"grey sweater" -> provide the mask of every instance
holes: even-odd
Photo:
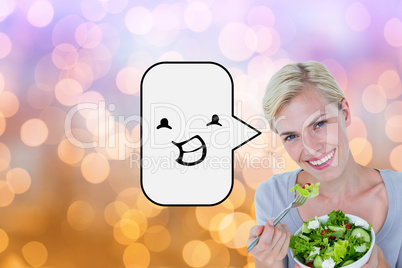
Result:
[[[398,267],[402,268],[402,173],[388,170],[379,170],[385,184],[389,201],[389,206],[386,220],[382,228],[376,235],[376,243],[382,250],[387,260],[391,267]],[[258,188],[255,195],[255,206],[257,222],[258,225],[264,225],[266,221],[278,215],[294,198],[294,194],[289,191],[296,183],[297,174],[303,169],[297,169],[297,170],[275,175],[262,183]],[[298,213],[297,209],[292,209],[289,214],[280,221],[287,225],[293,235],[299,229],[303,222]],[[291,258],[290,250],[284,260],[284,266],[293,268],[296,262]]]

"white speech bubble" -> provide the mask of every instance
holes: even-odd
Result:
[[[233,81],[228,71],[222,66],[213,62],[161,62],[150,67],[145,73],[141,82],[141,109],[142,127],[145,120],[149,128],[141,127],[141,141],[148,141],[141,144],[141,187],[148,199],[157,204],[166,206],[177,205],[217,205],[228,197],[233,187],[233,154],[234,150],[262,133],[233,115]]]

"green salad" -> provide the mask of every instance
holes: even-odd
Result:
[[[351,223],[348,217],[340,210],[336,210],[328,214],[328,219],[326,223],[321,222],[317,217],[303,223],[301,232],[296,235],[292,235],[289,246],[294,251],[294,257],[307,266],[318,268],[323,268],[342,267],[350,264],[361,258],[370,248],[372,239],[370,234],[371,230],[371,225],[364,221],[359,219],[355,223]]]
[[[307,183],[303,186],[301,186],[298,184],[296,184],[292,189],[291,187],[290,192],[295,192],[296,190],[299,194],[308,198],[312,198],[318,195],[319,195],[319,187],[320,183],[318,182],[315,184]]]

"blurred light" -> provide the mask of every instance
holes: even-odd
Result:
[[[91,227],[94,221],[95,217],[95,212],[92,206],[88,202],[82,201],[76,201],[70,205],[67,212],[67,219],[69,223],[70,226],[74,229],[78,231],[82,231],[86,230]]]
[[[222,205],[216,205],[218,206],[208,207],[196,207],[195,212],[197,220],[201,227],[205,229],[205,230],[209,230],[211,221],[214,217],[220,213],[224,213],[226,215],[231,213],[234,211],[233,207],[229,208]]]
[[[118,201],[114,201],[107,205],[104,211],[104,217],[107,223],[111,226],[115,226],[121,219],[121,218],[124,214],[126,212],[130,209],[124,202]]]
[[[151,12],[147,9],[143,7],[134,7],[129,10],[126,14],[125,19],[125,24],[128,30],[132,33],[138,35],[144,35],[150,32],[153,26],[153,17]]]
[[[209,224],[209,226],[208,228],[211,236],[213,240],[219,243],[222,243],[221,239],[219,235],[220,228],[220,224],[222,221],[226,216],[232,214],[230,213],[217,213],[217,214],[213,216]]]
[[[158,61],[180,61],[184,60],[184,57],[179,53],[175,51],[168,51],[161,55]]]
[[[123,256],[123,261],[126,267],[148,267],[151,259],[149,251],[143,244],[137,243],[136,243],[129,245],[125,250]]]
[[[68,78],[66,78],[58,82],[55,88],[55,96],[58,101],[63,105],[68,106],[72,106],[78,103],[79,100],[83,93],[83,89],[80,83],[74,79]]]
[[[357,31],[362,31],[369,27],[370,23],[371,23],[371,19],[370,15],[368,11],[364,6],[364,5],[358,2],[353,2],[353,3],[349,5],[346,11],[345,17],[348,25],[352,30]]]
[[[397,171],[402,172],[402,160],[401,162],[402,156],[402,145],[397,145],[391,152],[389,158],[390,163],[393,169],[394,169]]]
[[[102,155],[98,153],[91,153],[87,155],[86,155],[82,161],[81,167],[81,171],[84,177],[88,182],[96,184],[102,182],[109,176],[110,168],[108,160]]]
[[[90,104],[92,103],[97,105],[101,102],[104,102],[105,100],[103,96],[99,92],[95,91],[87,91],[79,98],[78,103],[83,104]],[[83,117],[88,118],[89,114],[95,110],[89,109],[80,109],[79,112]],[[96,107],[98,107],[96,114],[98,114],[99,106]]]
[[[6,144],[0,142],[0,171],[2,171],[9,167],[9,166],[11,159],[11,155],[9,149],[6,145]]]
[[[402,142],[402,123],[401,125],[402,119],[402,115],[396,115],[392,117],[391,117],[386,121],[385,130],[387,136],[391,141],[396,142]]]
[[[39,119],[43,121],[46,125],[49,130],[49,132],[47,138],[45,142],[47,144],[58,144],[60,143],[65,132],[64,124],[66,119],[66,112],[60,108],[55,106],[49,106],[41,110],[39,117]]]
[[[108,0],[102,0],[102,4],[105,10],[110,13],[113,14],[117,14],[123,11],[126,7],[128,3],[128,0],[112,0],[114,1]]]
[[[53,49],[52,56],[52,60],[55,66],[60,69],[65,70],[72,68],[77,62],[78,60],[78,54],[77,49],[72,45],[67,43],[63,43],[58,45]]]
[[[209,247],[211,253],[211,257],[209,263],[206,265],[210,265],[212,267],[228,267],[228,266],[230,262],[230,254],[228,248],[224,245],[219,243],[212,240],[207,240],[203,242]]]
[[[124,219],[120,221],[120,226],[121,230],[125,237],[126,237],[133,240],[137,240],[140,236],[140,230],[138,225],[134,220],[128,219]]]
[[[120,201],[124,203],[130,207],[131,208],[132,208],[136,207],[139,194],[141,193],[141,189],[134,187],[129,187],[120,192],[116,198],[116,201]]]
[[[78,163],[83,158],[84,154],[84,149],[73,145],[68,140],[64,139],[65,140],[62,140],[58,146],[58,155],[61,160],[65,163],[71,165]]]
[[[257,40],[257,46],[255,50],[259,53],[263,53],[269,49],[272,43],[273,38],[271,32],[272,32],[271,29],[268,28],[263,26],[257,25],[255,26],[252,27],[252,28],[255,33]]]
[[[211,257],[211,253],[210,249],[207,244],[201,241],[197,240],[193,240],[185,244],[182,252],[183,258],[187,265],[191,267],[203,267],[209,262]]]
[[[3,91],[0,95],[0,113],[1,113],[3,117],[7,118],[11,117],[16,114],[19,108],[19,103],[18,99],[14,93],[7,91]]]
[[[245,188],[243,184],[240,180],[234,179],[234,185],[231,193],[229,196],[228,200],[230,200],[232,204],[230,205],[235,209],[236,209],[243,205],[245,201],[246,196],[246,192]],[[226,202],[225,200],[224,203]]]
[[[110,51],[113,56],[118,50],[120,46],[121,40],[120,41],[121,37],[120,34],[116,28],[112,25],[107,23],[102,23],[98,25],[100,28],[102,32],[102,44],[104,44]],[[116,1],[111,2],[115,4]]]
[[[82,0],[81,3],[81,11],[84,16],[87,20],[96,22],[101,20],[106,16],[107,12],[103,6],[103,2],[96,0]]]
[[[15,0],[2,0],[0,3],[0,22],[2,21],[9,15],[14,11],[15,5]]]
[[[5,80],[3,75],[0,71],[0,95],[3,91],[5,86]]]
[[[378,80],[378,84],[383,88],[385,95],[387,99],[394,99],[400,96],[402,92],[401,83],[399,75],[395,70],[387,70],[381,74]]]
[[[224,217],[221,221],[219,225],[219,235],[221,242],[225,244],[231,248],[243,248],[247,243],[250,228],[255,225],[255,221],[247,214],[240,212],[235,212]]]
[[[139,210],[144,213],[145,216],[149,218],[158,216],[164,208],[165,207],[163,207],[156,205],[146,198],[144,194],[142,194],[142,193],[138,195],[137,205]]]
[[[175,41],[179,34],[180,23],[179,19],[173,11],[172,9],[172,5],[166,4],[161,4],[156,7],[152,10],[153,23],[153,27],[144,37],[148,44],[159,47],[163,47],[169,45]]]
[[[72,29],[75,29],[85,21],[79,16],[80,15],[74,14],[72,15],[68,15],[61,18],[53,27],[52,36],[52,40],[53,44],[55,47],[63,43],[73,44],[76,42],[75,35],[75,31]]]
[[[1,113],[0,111],[0,136],[4,133],[7,125],[6,120]]]
[[[347,129],[348,135],[349,140],[353,140],[355,138],[359,137],[365,139],[367,138],[367,129],[365,123],[360,118],[356,116],[352,116],[351,118],[351,122],[352,122],[348,127]]]
[[[56,85],[59,80],[58,79],[60,73],[60,69],[57,68],[54,64],[52,58],[52,54],[48,54],[44,56],[36,63],[34,74],[36,86],[40,89],[46,91],[50,91],[53,95],[53,91]]]
[[[224,26],[219,35],[219,47],[223,55],[227,58],[233,61],[243,61],[249,59],[257,49],[257,44],[258,44],[256,35],[253,30],[246,25],[241,23],[229,23]]]
[[[385,110],[385,119],[387,120],[396,115],[402,115],[402,101],[396,100],[398,101],[394,101],[388,105],[387,106]]]
[[[39,267],[45,264],[47,260],[48,254],[46,247],[41,243],[37,241],[31,241],[23,246],[22,251],[22,253],[25,259],[31,266],[35,267]]]
[[[125,212],[118,223],[115,223],[113,233],[114,237],[117,242],[124,245],[128,245],[134,242],[139,238],[144,235],[147,229],[148,225],[147,219],[145,215],[140,211],[136,209],[132,209]]]
[[[140,124],[137,124],[133,129],[131,133],[131,137],[132,145],[133,148],[139,148],[140,146]]]
[[[271,56],[277,53],[279,50],[281,46],[281,40],[278,31],[273,28],[270,28],[270,34],[271,38],[270,39],[272,40],[268,49],[264,50],[263,54],[266,56]]]
[[[75,37],[77,42],[81,47],[88,48],[93,48],[99,45],[102,39],[102,32],[99,26],[94,23],[88,22],[86,22],[78,26],[75,32]]]
[[[184,20],[187,27],[194,32],[202,32],[207,30],[211,24],[212,20],[212,14],[207,5],[201,2],[191,2],[187,4],[184,14]]]
[[[144,72],[139,69],[134,67],[127,67],[119,71],[116,77],[116,83],[117,87],[122,93],[129,94],[139,94],[140,84],[143,73]]]
[[[252,26],[257,25],[264,26],[270,28],[274,26],[275,20],[275,16],[271,9],[265,6],[257,6],[253,8],[250,11],[247,16],[247,21],[248,25]]]
[[[9,238],[6,232],[2,229],[0,229],[0,253],[7,249],[9,242]]]
[[[21,140],[28,146],[30,146],[35,147],[40,145],[45,142],[48,136],[49,130],[48,132],[48,128],[46,125],[42,120],[38,119],[30,119],[23,124],[21,128]]]
[[[398,34],[402,32],[402,22],[397,18],[391,18],[386,24],[384,28],[384,33],[385,39],[391,46],[398,47],[402,46],[402,34]]]
[[[347,78],[347,74],[344,67],[337,61],[335,59],[329,58],[322,61],[321,62],[327,67],[331,74],[335,79],[342,91],[346,93],[348,88]]]
[[[83,90],[84,91],[90,87],[94,81],[94,72],[91,66],[85,62],[79,60],[76,64],[67,70],[63,71],[60,75],[60,79],[68,78],[75,79],[81,86]]]
[[[363,138],[355,138],[350,141],[349,144],[351,152],[356,162],[357,162],[362,165],[366,165],[371,161],[373,152],[371,144],[367,139]]]
[[[167,249],[169,246],[171,242],[171,236],[169,232],[164,226],[159,225],[155,225],[149,228],[148,228],[144,236],[144,242],[147,248],[152,251],[157,252],[161,252]]]
[[[54,14],[54,9],[52,5],[49,1],[45,0],[36,0],[31,6],[27,14],[27,18],[30,23],[34,26],[38,27],[42,27],[46,26],[52,21]]]
[[[45,108],[51,104],[54,98],[54,96],[51,91],[46,91],[39,89],[36,85],[30,87],[26,95],[27,101],[33,109],[41,110]]]
[[[93,79],[98,79],[104,76],[110,71],[112,60],[112,54],[108,47],[102,43],[99,44],[99,45],[91,49],[86,49],[84,48],[79,51],[83,53],[83,54],[87,56],[87,61],[82,60],[90,66],[91,66],[93,74]]]
[[[261,183],[269,178],[274,174],[272,169],[279,167],[279,161],[284,162],[283,158],[272,153],[266,154],[259,153],[254,155],[248,154],[240,161],[243,163],[243,167],[242,171],[244,180],[247,185],[251,188],[255,190]]]
[[[3,180],[0,180],[0,207],[4,207],[9,205],[10,204],[11,204],[14,199],[14,193],[7,181]]]
[[[362,96],[362,102],[365,109],[371,113],[377,113],[382,112],[385,108],[387,103],[383,88],[376,85],[371,85],[364,89]]]
[[[6,179],[12,191],[16,194],[21,194],[27,191],[29,188],[31,184],[31,178],[29,174],[25,169],[21,168],[16,168],[9,170],[6,175]]]
[[[8,56],[11,51],[12,45],[10,38],[5,34],[0,32],[0,59],[5,57]]]

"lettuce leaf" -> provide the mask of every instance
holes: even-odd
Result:
[[[319,193],[319,187],[320,183],[318,182],[315,184],[308,185],[307,183],[304,187],[306,188],[301,187],[299,184],[296,184],[292,189],[291,187],[290,192],[295,192],[296,190],[299,194],[308,198],[312,198],[317,196]]]

